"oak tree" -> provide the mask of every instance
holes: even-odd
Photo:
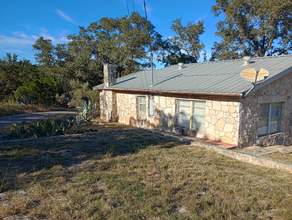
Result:
[[[204,32],[204,25],[203,21],[199,21],[195,23],[190,21],[186,26],[183,26],[181,22],[181,18],[180,18],[173,21],[171,28],[172,31],[175,32],[175,36],[167,38],[162,45],[162,50],[160,54],[160,57],[165,66],[176,64],[180,62],[185,63],[197,63],[200,57],[200,54],[204,48],[204,45],[200,39],[200,37]]]
[[[219,60],[239,58],[245,55],[260,57],[266,56],[286,54],[292,51],[292,25],[292,0],[216,0],[216,5],[212,6],[212,11],[216,17],[223,15],[224,19],[218,22],[216,35],[222,38],[221,42],[214,42],[213,51],[211,60],[219,59]]]
[[[119,76],[128,74],[142,68],[149,67],[150,63],[149,59],[150,53],[157,50],[159,40],[161,39],[161,35],[156,32],[154,26],[146,19],[136,12],[132,12],[130,17],[126,16],[114,18],[109,18],[105,17],[96,22],[91,23],[87,28],[80,27],[80,31],[78,35],[70,35],[69,38],[73,42],[70,42],[71,46],[77,49],[76,51],[80,56],[80,61],[85,57],[93,57],[97,62],[106,63],[113,63],[117,65],[117,71]]]

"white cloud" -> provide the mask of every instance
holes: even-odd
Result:
[[[23,48],[32,49],[32,46],[38,38],[42,36],[46,39],[51,39],[53,44],[57,44],[68,43],[69,41],[66,36],[63,35],[59,37],[55,37],[47,33],[48,31],[45,29],[41,29],[41,32],[37,35],[28,35],[23,32],[19,31],[13,32],[14,37],[4,35],[0,35],[0,48],[9,50],[8,49],[12,50],[12,49],[16,50],[20,48]]]
[[[202,20],[207,17],[208,17],[208,15],[204,15],[200,17],[196,20],[195,24],[196,23],[201,20]]]
[[[12,53],[21,54],[19,53],[24,54],[32,54],[21,50],[14,49],[10,49],[4,50],[0,49],[0,51],[2,51],[8,53]]]
[[[27,25],[20,25],[28,29],[29,31],[31,28],[31,27]]]
[[[49,34],[47,34],[48,30],[44,29],[42,29],[42,33],[41,31],[40,36],[42,36],[46,39],[51,39],[53,44],[60,44],[67,43],[70,41],[67,38],[67,36],[61,35],[61,37],[57,38]],[[64,33],[62,30],[61,34]]]
[[[74,24],[76,24],[73,20],[62,11],[58,9],[56,9],[57,13],[62,17],[68,21]]]
[[[30,37],[24,33],[20,31],[16,31],[18,32],[12,32],[14,36],[23,38],[28,39],[30,39]]]
[[[0,35],[0,47],[4,48],[11,47],[26,47],[26,46],[34,44],[35,41],[31,39],[27,39],[21,38],[11,37],[3,35]]]

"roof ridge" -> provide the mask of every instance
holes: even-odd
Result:
[[[204,62],[194,63],[186,63],[183,65],[194,65],[213,64],[218,63],[231,62],[242,61],[242,58],[238,58],[238,59],[219,60],[215,61]],[[275,58],[288,57],[292,57],[292,54],[288,54],[286,55],[271,56],[259,57],[251,57],[251,60],[260,59],[270,59]],[[170,65],[169,67],[178,65],[176,64],[172,64],[174,65]]]

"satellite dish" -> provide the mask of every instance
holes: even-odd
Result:
[[[242,77],[248,81],[253,82],[254,82],[255,85],[257,83],[255,82],[261,81],[265,79],[269,76],[269,72],[265,69],[261,68],[260,71],[257,72],[255,68],[246,68],[248,69],[244,69],[241,73],[241,77]]]

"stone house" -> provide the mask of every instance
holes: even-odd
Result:
[[[116,79],[115,65],[111,64],[104,64],[104,84],[98,85],[93,88],[100,90],[100,106],[101,118],[106,121],[113,121],[144,128],[155,129],[189,135],[201,138],[206,138],[240,146],[248,146],[255,145],[266,146],[278,144],[283,145],[292,145],[292,56],[286,56],[278,56],[248,59],[244,63],[242,59],[214,62],[179,65],[174,65],[154,71],[149,70],[141,71]],[[264,67],[269,73],[268,78],[261,80],[254,85],[242,77],[240,73],[247,68],[253,68],[257,71]]]

